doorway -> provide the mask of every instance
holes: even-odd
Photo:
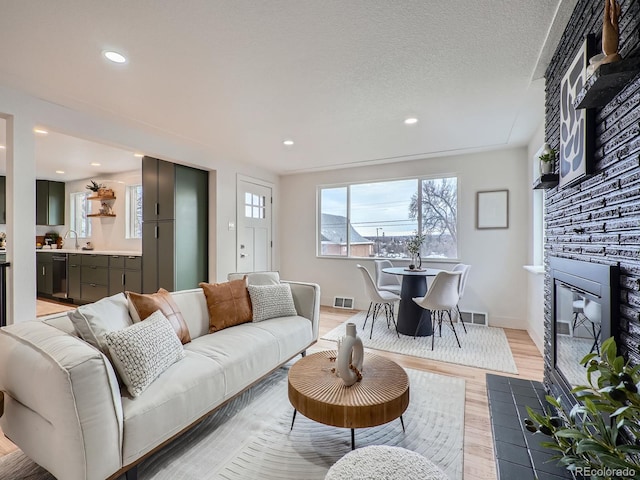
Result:
[[[237,179],[237,256],[236,263],[238,272],[246,272],[267,271],[271,270],[272,258],[272,185],[262,181],[245,177]]]

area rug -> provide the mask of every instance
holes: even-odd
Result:
[[[139,480],[215,479],[234,480],[322,480],[330,466],[351,450],[350,430],[321,425],[298,414],[294,427],[290,432],[293,411],[287,396],[287,381],[288,365],[280,369],[172,443],[139,465]],[[444,470],[452,480],[463,479],[463,445],[465,386],[462,379],[407,369],[410,380],[410,404],[404,415],[405,433],[399,420],[378,427],[355,430],[356,448],[371,445],[385,445],[398,446],[420,453]],[[52,476],[17,451],[0,459],[0,479],[54,480]]]
[[[372,338],[370,339],[371,318],[367,323],[365,330],[363,326],[367,312],[359,312],[344,323],[322,336],[323,339],[336,341],[344,335],[346,323],[351,322],[356,323],[358,333],[365,347],[446,362],[516,374],[517,370],[508,341],[503,329],[499,328],[465,324],[468,331],[465,335],[462,325],[454,323],[460,340],[461,348],[457,345],[453,331],[443,322],[441,338],[437,333],[433,352],[431,349],[431,337],[417,337],[402,335],[398,338],[394,327],[388,328],[384,315],[380,315],[375,321]]]

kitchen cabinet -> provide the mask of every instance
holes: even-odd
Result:
[[[81,254],[68,254],[68,260],[67,265],[68,269],[67,284],[67,290],[68,298],[72,299],[75,302],[80,300],[81,295],[80,291],[81,279]]]
[[[142,270],[142,287],[144,293],[154,293],[161,287],[171,291],[196,288],[201,281],[208,281],[208,172],[144,156],[142,165],[143,197],[143,217],[142,240],[143,259]]]
[[[36,267],[37,265],[37,293],[41,295],[46,295],[50,296],[53,295],[53,255],[50,253],[38,253],[36,259],[37,257]]]
[[[129,291],[140,293],[142,292],[142,272],[141,268],[142,264],[140,256],[122,256],[118,255],[109,257],[109,295],[113,295],[120,292]]]
[[[108,256],[97,254],[81,254],[80,297],[80,302],[85,303],[94,302],[108,296],[108,282],[109,278],[108,269]]]
[[[65,186],[64,182],[60,182],[44,180],[36,180],[36,225],[64,225],[65,205]]]

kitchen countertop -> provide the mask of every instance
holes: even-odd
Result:
[[[102,255],[112,255],[135,256],[140,256],[143,254],[139,251],[112,250],[83,250],[80,248],[76,250],[75,248],[51,249],[47,249],[44,248],[40,249],[36,249],[36,252],[61,253],[93,254]]]

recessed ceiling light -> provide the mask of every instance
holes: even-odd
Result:
[[[294,141],[290,139],[288,139],[283,141],[283,145],[287,146],[291,146],[294,145]]]
[[[96,162],[93,162],[89,165],[94,166],[101,166],[101,164]]]
[[[59,174],[63,174],[66,172],[62,170],[56,170],[55,173]]]
[[[113,51],[104,51],[103,54],[107,59],[115,63],[121,64],[126,63],[127,59],[121,54],[117,52]]]
[[[144,154],[140,153],[134,153],[134,157],[139,158],[145,157],[144,156]]]
[[[418,119],[414,117],[409,117],[404,120],[404,123],[407,125],[412,125],[417,123],[418,121]]]
[[[48,135],[49,132],[46,130],[38,128],[34,128],[34,133],[42,135]]]

